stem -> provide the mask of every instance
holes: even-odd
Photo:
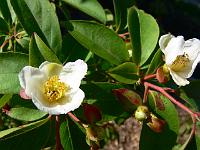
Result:
[[[76,122],[81,122],[75,115],[70,112],[68,112],[68,114],[70,117],[71,118]]]
[[[62,146],[60,140],[60,132],[59,134],[60,128],[60,122],[59,117],[60,116],[56,115],[56,150],[62,150]]]
[[[194,112],[184,105],[176,100],[176,99],[166,92],[163,88],[147,82],[144,82],[144,85],[158,91],[163,94],[163,95],[169,99],[175,104],[179,107],[181,108],[190,114],[194,116]]]
[[[196,128],[196,114],[192,115],[191,115],[193,122],[193,126],[189,136],[185,143],[183,144],[179,150],[185,150],[186,147],[191,140],[194,134],[195,134]]]
[[[148,85],[147,87],[146,85],[145,88],[143,99],[143,103],[146,103],[147,101],[147,97],[149,89]]]
[[[84,123],[83,125],[81,122],[73,113],[69,112],[68,112],[69,117],[79,124],[80,126],[84,127]]]
[[[153,79],[151,78],[156,78],[156,74],[151,74],[146,76],[142,79],[144,80]]]

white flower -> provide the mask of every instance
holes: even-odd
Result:
[[[191,77],[197,65],[200,60],[200,40],[199,40],[195,38],[185,41],[183,36],[179,36],[175,37],[174,36],[170,34],[167,34],[160,37],[159,44],[161,49],[165,56],[165,60],[166,64],[175,83],[180,86],[184,86],[190,83],[189,82],[187,79],[187,78]]]
[[[24,90],[26,95],[31,98],[33,102],[37,108],[50,114],[65,114],[72,111],[80,106],[85,96],[84,92],[79,88],[82,78],[86,75],[87,69],[87,65],[83,60],[78,60],[74,62],[69,62],[63,66],[55,63],[51,63],[46,61],[39,66],[39,68],[36,68],[29,66],[24,67],[18,76],[19,76],[20,85]]]

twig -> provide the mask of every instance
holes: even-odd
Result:
[[[56,115],[56,150],[62,150],[62,147],[60,139],[60,132],[59,134],[60,130],[60,122],[59,117],[60,116]]]

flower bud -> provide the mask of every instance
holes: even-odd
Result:
[[[150,112],[149,111],[147,106],[139,106],[135,112],[135,114],[134,114],[136,119],[139,121],[143,121],[148,119],[149,117]]]
[[[167,69],[165,65],[164,66],[157,69],[156,75],[156,79],[161,83],[165,83],[169,81],[169,71],[165,70]]]
[[[88,123],[91,124],[95,123],[96,122],[101,120],[102,118],[101,112],[98,107],[94,106],[96,105],[92,105],[85,103],[83,105],[84,114],[86,118]]]
[[[158,133],[162,132],[165,125],[165,121],[156,117],[155,115],[151,113],[150,116],[150,120],[147,124],[153,131]]]

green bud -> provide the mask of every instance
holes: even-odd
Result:
[[[139,121],[143,121],[148,119],[150,114],[150,113],[147,106],[138,106],[137,111],[136,109],[134,116],[135,114],[135,118]]]

